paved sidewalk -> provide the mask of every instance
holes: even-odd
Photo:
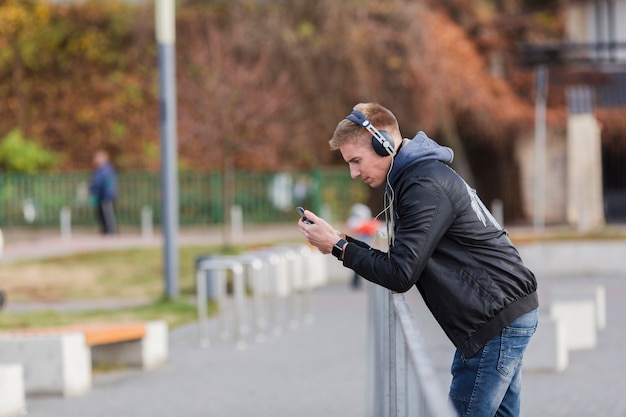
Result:
[[[237,350],[232,342],[218,341],[208,348],[200,348],[195,324],[176,329],[170,333],[170,361],[165,367],[150,371],[127,371],[96,375],[92,392],[82,397],[67,399],[52,397],[29,397],[27,401],[28,415],[32,417],[97,417],[110,416],[139,417],[206,416],[339,417],[360,417],[364,415],[365,375],[364,358],[366,296],[364,291],[350,291],[347,285],[336,284],[315,291],[311,302],[315,316],[313,323],[303,323],[299,329],[285,329],[281,335],[271,336],[264,342],[251,344],[243,351]]]
[[[522,417],[535,417],[539,416],[552,417],[626,417],[626,384],[623,379],[626,371],[626,359],[624,355],[626,344],[626,276],[598,276],[590,277],[552,276],[539,278],[540,310],[546,308],[545,295],[553,288],[566,286],[605,285],[607,299],[607,328],[597,333],[597,346],[593,349],[569,353],[569,365],[566,370],[560,373],[538,372],[525,372],[523,378],[522,401]],[[447,388],[451,379],[449,370],[454,350],[424,305],[416,291],[412,291],[407,294],[407,299],[427,343],[428,349],[442,383]]]
[[[195,323],[171,332],[170,363],[152,372],[126,371],[96,375],[93,392],[79,398],[29,397],[27,402],[29,417],[87,417],[120,416],[147,417],[196,416],[349,417],[365,416],[365,327],[366,291],[353,292],[344,284],[334,284],[313,293],[312,302],[315,321],[296,330],[286,329],[280,336],[271,336],[262,344],[251,344],[243,351],[238,351],[230,341],[218,341],[207,349],[199,348]],[[626,279],[619,277],[574,278],[552,277],[542,283],[544,288],[554,285],[577,285],[591,282],[606,285],[608,307],[607,328],[598,334],[598,343],[595,349],[570,353],[569,367],[562,373],[525,373],[522,400],[522,417],[548,416],[553,417],[626,417],[623,375],[626,365],[623,353],[626,339]],[[454,350],[422,302],[417,291],[409,291],[407,300],[417,320],[440,380],[446,390],[450,380],[449,367]]]
[[[348,417],[364,416],[365,392],[365,338],[366,294],[349,290],[347,281],[313,291],[311,303],[315,321],[296,330],[286,329],[280,336],[271,336],[262,344],[250,344],[245,351],[238,351],[231,342],[218,341],[205,350],[198,345],[196,324],[192,324],[173,330],[170,335],[170,361],[164,367],[148,372],[130,370],[96,375],[93,391],[83,397],[68,399],[44,396],[27,398],[29,417],[87,417],[122,416],[126,417],[263,416],[281,417],[334,416]],[[605,276],[551,276],[539,278],[541,299],[552,287],[595,284],[605,285],[607,297],[607,328],[598,333],[597,348],[570,353],[568,369],[561,373],[525,373],[522,400],[522,417],[549,416],[587,417],[591,416],[626,417],[623,374],[626,369],[624,354],[626,339],[626,276],[609,275]],[[417,320],[444,388],[449,384],[449,369],[453,348],[423,304],[416,289],[407,293],[407,300]],[[270,237],[268,229],[249,232],[248,239]],[[279,235],[297,239],[298,233],[287,228],[277,231]],[[183,239],[207,239],[206,232],[195,236],[189,235]],[[120,236],[118,242],[133,243]],[[42,243],[41,255],[47,254]]]

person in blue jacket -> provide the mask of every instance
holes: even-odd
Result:
[[[105,235],[112,235],[117,233],[117,227],[114,203],[117,197],[117,186],[116,173],[109,161],[109,156],[106,151],[100,150],[94,154],[93,161],[95,168],[89,187],[90,196],[90,200],[95,209],[96,217],[100,226],[101,233]]]
[[[362,241],[338,232],[323,219],[305,209],[304,216],[311,222],[299,221],[298,227],[307,240],[325,254],[332,254],[361,277],[395,292],[404,292],[416,287],[433,315],[456,348],[451,368],[452,376],[449,397],[459,415],[467,417],[519,416],[523,353],[536,328],[538,316],[537,282],[533,273],[526,267],[508,235],[480,200],[476,192],[449,166],[454,156],[452,149],[440,145],[419,131],[413,139],[402,138],[396,118],[391,111],[376,103],[360,103],[339,123],[329,143],[332,150],[338,150],[348,165],[352,178],[361,180],[373,188],[384,187],[388,250],[381,251]]]

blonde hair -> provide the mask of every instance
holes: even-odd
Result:
[[[397,120],[394,114],[390,110],[377,103],[372,102],[368,103],[360,103],[354,106],[352,110],[357,110],[364,114],[378,130],[385,130],[395,138],[401,137]],[[336,150],[346,143],[356,143],[358,142],[369,143],[371,135],[365,135],[366,131],[359,125],[349,120],[344,119],[339,122],[329,143],[331,150]]]

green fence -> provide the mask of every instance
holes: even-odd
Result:
[[[295,206],[299,205],[319,211],[325,206],[335,219],[345,219],[352,204],[365,201],[368,191],[366,186],[359,181],[352,180],[346,167],[311,171],[269,172],[262,173],[240,172],[235,173],[232,192],[234,204],[241,207],[244,223],[270,223],[283,222],[296,219]],[[88,188],[90,172],[25,175],[3,174],[0,178],[0,226],[5,227],[55,227],[59,225],[61,210],[65,207],[70,208],[72,225],[78,226],[95,225],[94,214],[89,202]],[[221,173],[186,173],[179,173],[179,219],[181,225],[209,225],[222,223],[224,218],[223,178]],[[140,226],[142,208],[148,207],[152,209],[154,225],[159,225],[161,220],[161,178],[159,173],[119,173],[118,178],[118,198],[116,202],[117,219],[120,225]]]

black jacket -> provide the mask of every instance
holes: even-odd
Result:
[[[343,259],[343,264],[370,281],[397,292],[406,292],[415,284],[432,313],[450,339],[466,358],[472,356],[489,340],[515,319],[538,307],[537,284],[533,273],[525,266],[507,234],[498,224],[475,193],[456,172],[445,163],[452,160],[452,150],[440,146],[420,132],[412,141],[405,140],[396,157],[389,177],[394,199],[394,222],[395,240],[387,253],[371,248],[363,242],[350,238]]]

